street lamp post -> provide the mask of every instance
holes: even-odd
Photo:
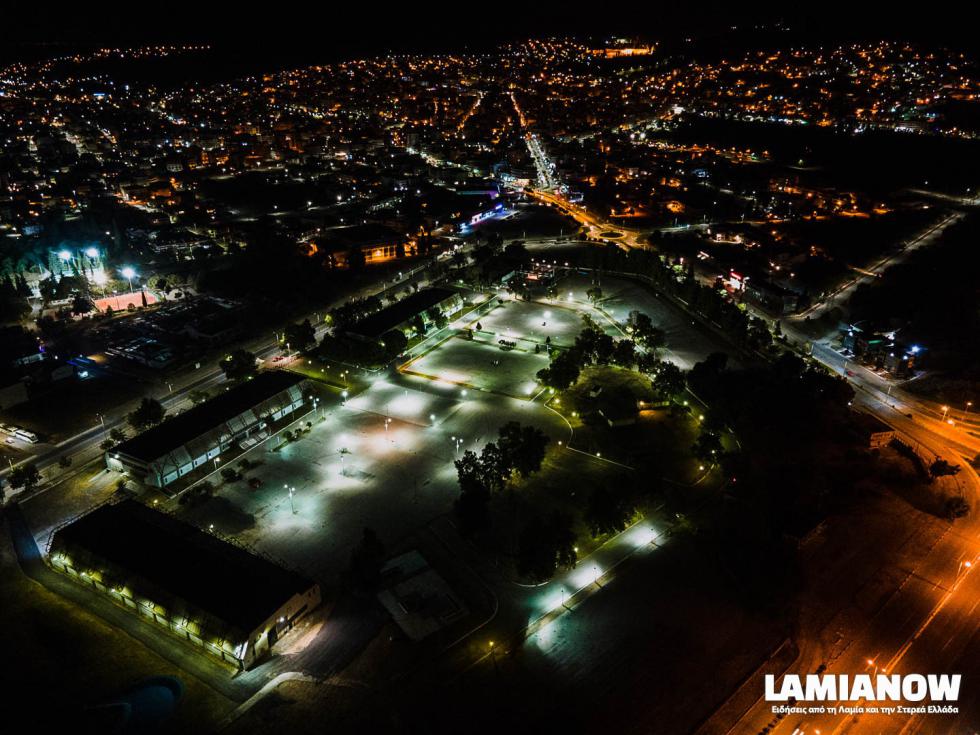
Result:
[[[296,511],[293,498],[295,491],[295,487],[291,487],[285,484],[283,488],[287,490],[291,508],[292,514],[296,514]]]
[[[464,439],[460,437],[453,436],[451,439],[455,446],[456,455],[459,456],[459,450],[461,445],[464,441]]]
[[[132,267],[128,267],[128,266],[123,268],[121,272],[123,276],[127,279],[129,286],[129,292],[132,293],[133,292],[132,281],[133,277],[136,275],[135,271]]]

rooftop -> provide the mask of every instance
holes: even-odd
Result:
[[[371,338],[378,338],[399,325],[456,294],[454,290],[442,288],[431,288],[419,291],[362,319],[352,326],[349,331],[355,334]]]
[[[245,634],[253,631],[295,594],[307,592],[314,582],[168,515],[154,510],[134,500],[126,500],[117,504],[103,505],[56,532],[52,551],[66,551],[80,573],[86,568],[77,564],[83,560],[118,584],[124,582],[138,595],[144,595],[155,603],[177,606],[181,601]],[[109,569],[97,569],[100,563],[108,564]]]
[[[286,371],[276,371],[262,372],[219,395],[163,422],[114,447],[111,451],[150,462],[180,447],[184,444],[285,390],[304,381],[304,376]]]

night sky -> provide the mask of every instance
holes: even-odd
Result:
[[[125,2],[43,2],[16,0],[4,3],[0,34],[4,56],[38,54],[37,44],[131,45],[158,41],[201,41],[255,49],[260,53],[323,54],[336,57],[357,53],[382,53],[391,49],[424,51],[475,49],[503,41],[531,36],[628,34],[659,39],[676,39],[687,35],[727,42],[726,30],[735,25],[744,30],[755,24],[782,21],[793,30],[793,40],[830,41],[852,38],[899,37],[954,45],[961,48],[973,42],[964,5],[837,2],[809,3],[800,9],[796,3],[678,2],[566,3],[451,2],[397,3],[388,11],[385,3],[247,3],[171,1],[161,4]]]

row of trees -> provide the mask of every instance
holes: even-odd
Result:
[[[530,426],[523,426],[517,422],[509,422],[499,429],[497,441],[487,443],[479,455],[469,449],[455,462],[460,490],[460,495],[455,504],[456,513],[465,532],[471,533],[486,529],[490,524],[489,505],[491,497],[502,492],[515,477],[528,477],[539,469],[544,458],[549,439],[541,430]]]
[[[584,368],[594,364],[612,364],[627,368],[637,368],[652,378],[653,390],[665,400],[681,392],[684,388],[684,374],[674,363],[658,359],[657,350],[665,345],[665,337],[663,331],[653,325],[649,317],[639,312],[631,312],[628,330],[633,338],[616,340],[601,330],[598,324],[587,315],[583,317],[586,326],[578,336],[573,347],[555,353],[549,366],[539,371],[536,376],[543,384],[556,390],[565,390],[575,383]],[[644,351],[637,351],[637,345],[641,346]]]

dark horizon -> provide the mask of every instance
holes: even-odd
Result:
[[[132,46],[159,43],[205,43],[233,48],[260,47],[267,53],[331,57],[413,51],[426,53],[486,48],[531,37],[568,36],[595,38],[618,35],[662,41],[692,38],[723,38],[736,28],[741,32],[759,26],[788,28],[794,42],[836,42],[854,40],[896,39],[925,42],[968,50],[974,41],[968,24],[957,21],[955,7],[948,13],[903,10],[887,12],[840,2],[802,10],[772,3],[734,4],[713,2],[661,8],[639,3],[620,5],[614,17],[597,17],[595,9],[578,10],[574,4],[539,4],[515,13],[499,6],[475,13],[441,1],[409,13],[393,13],[366,7],[327,8],[321,7],[286,9],[262,23],[229,3],[173,3],[165,16],[149,19],[116,0],[100,4],[99,11],[66,3],[32,3],[16,0],[6,11],[0,39],[7,48],[6,55],[20,55],[60,47]]]

